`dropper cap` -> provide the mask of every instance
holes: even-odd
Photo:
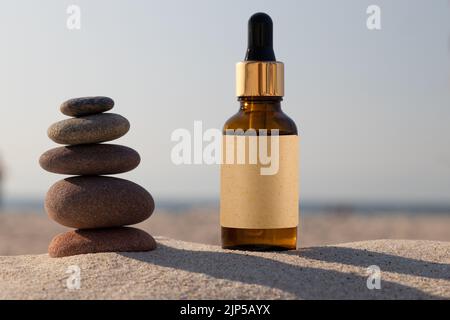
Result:
[[[256,13],[249,18],[248,25],[248,46],[245,61],[276,61],[274,52],[273,47],[273,24],[272,20],[268,14],[262,13]]]
[[[267,96],[282,97],[284,94],[284,64],[276,60],[273,48],[273,22],[269,15],[262,13],[256,13],[249,18],[248,25],[248,44],[245,61],[237,63],[236,68],[236,95],[239,97],[250,97]]]

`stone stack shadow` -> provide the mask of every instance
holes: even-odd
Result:
[[[57,143],[65,145],[46,151],[39,159],[40,166],[49,172],[74,176],[56,182],[47,193],[45,201],[45,210],[51,219],[64,226],[77,229],[55,236],[49,245],[48,252],[51,257],[61,257],[87,253],[129,251],[148,251],[156,248],[156,243],[152,236],[141,230],[125,226],[142,222],[151,216],[155,206],[154,201],[150,193],[140,186],[130,181],[118,178],[103,176],[131,171],[140,164],[140,156],[136,151],[126,146],[101,143],[116,139],[126,134],[130,127],[128,120],[120,115],[106,112],[113,108],[115,102],[107,97],[87,97],[71,99],[63,103],[60,108],[61,112],[71,118],[57,122],[50,126],[47,133],[50,139]]]

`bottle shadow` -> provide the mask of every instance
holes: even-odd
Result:
[[[239,282],[244,284],[257,285],[278,289],[293,294],[298,299],[438,299],[442,297],[432,295],[415,288],[382,279],[382,288],[378,290],[368,290],[367,285],[367,276],[363,276],[353,273],[348,273],[316,267],[304,267],[259,256],[249,255],[244,253],[201,251],[179,249],[158,243],[158,249],[150,252],[128,252],[118,253],[128,258],[159,266],[201,274],[220,279]]]
[[[435,279],[450,280],[450,264],[426,261],[367,250],[342,247],[326,246],[328,247],[313,247],[301,249],[298,251],[287,252],[283,254],[298,256],[313,260],[362,267],[367,267],[371,265],[377,265],[382,271],[392,272],[420,277],[423,277]]]

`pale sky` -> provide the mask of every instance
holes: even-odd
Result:
[[[205,128],[219,128],[239,107],[235,95],[235,64],[245,56],[247,19],[255,12],[262,11],[270,14],[274,22],[274,42],[277,59],[286,63],[286,95],[283,103],[284,111],[297,122],[301,138],[301,199],[306,200],[337,201],[388,201],[450,203],[450,95],[449,70],[450,2],[445,0],[421,1],[316,1],[177,1],[7,0],[0,3],[0,36],[2,43],[0,54],[0,155],[7,170],[4,188],[7,197],[43,197],[52,183],[64,177],[43,171],[38,164],[40,154],[56,145],[45,134],[50,124],[65,117],[59,111],[59,105],[68,98],[93,95],[111,96],[117,104],[113,110],[129,119],[132,128],[126,136],[114,142],[132,147],[141,154],[142,164],[132,172],[120,176],[144,185],[157,199],[216,198],[219,194],[219,167],[206,165],[176,166],[170,161],[171,133],[178,128],[193,129],[194,120],[202,120]],[[381,7],[381,30],[371,31],[366,28],[366,9],[371,3]],[[67,30],[67,8],[71,3],[81,7],[81,30]]]

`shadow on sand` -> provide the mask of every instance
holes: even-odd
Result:
[[[196,273],[204,274],[215,278],[275,288],[293,294],[300,299],[436,299],[441,297],[431,295],[415,288],[382,279],[382,290],[369,290],[366,285],[367,281],[367,276],[312,267],[308,266],[304,267],[259,256],[247,255],[243,252],[225,252],[199,251],[178,249],[159,243],[158,249],[154,251],[145,253],[119,253],[123,256],[151,264]],[[384,270],[438,279],[449,279],[448,265],[436,265],[430,266],[428,262],[371,252],[347,248],[336,248],[322,247],[279,254],[288,255],[288,259],[296,259],[291,255],[299,255],[304,258],[357,266],[365,268],[373,264],[378,264]]]
[[[392,272],[420,277],[423,277],[435,279],[450,280],[450,265],[439,263],[420,260],[383,253],[367,250],[351,248],[326,246],[328,247],[314,247],[302,249],[299,251],[286,252],[290,255],[294,255],[313,260],[356,266],[366,268],[371,265],[378,265],[382,271]]]

